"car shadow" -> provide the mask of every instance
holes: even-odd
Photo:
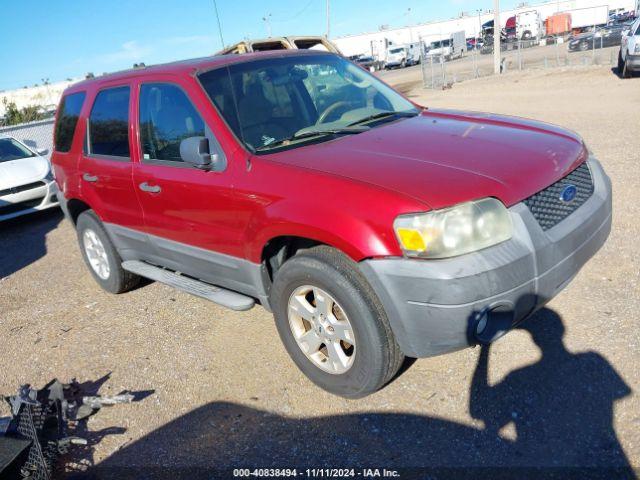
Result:
[[[622,74],[622,71],[616,66],[611,68],[611,72],[619,78],[621,79],[625,79]],[[639,74],[635,72],[631,72],[631,77],[629,78],[634,78],[638,76],[639,76]]]
[[[0,279],[7,277],[26,267],[46,255],[46,237],[48,233],[55,229],[64,217],[60,209],[56,208],[40,212],[36,212],[9,220],[0,222],[0,268]]]
[[[595,352],[569,352],[563,344],[564,326],[559,314],[545,307],[519,327],[527,331],[543,356],[536,362],[513,371],[493,386],[488,380],[491,347],[483,346],[470,383],[470,416],[479,421],[474,426],[429,415],[429,410],[420,413],[378,412],[326,416],[288,417],[230,402],[213,402],[193,410],[112,454],[81,478],[163,478],[228,478],[233,476],[233,468],[293,468],[354,467],[402,469],[402,478],[597,478],[636,478],[616,435],[613,424],[613,409],[615,401],[632,393],[630,389],[603,356]]]

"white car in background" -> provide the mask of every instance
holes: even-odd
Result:
[[[53,177],[50,162],[42,155],[46,155],[47,151],[34,151],[13,137],[0,137],[0,221],[57,206],[59,205],[57,197],[58,190]]]
[[[640,72],[640,17],[638,17],[628,31],[624,31],[623,33],[618,62],[618,73],[624,78],[630,78],[633,72]]]

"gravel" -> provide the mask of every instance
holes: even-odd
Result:
[[[271,316],[260,307],[240,314],[155,283],[117,297],[100,291],[81,260],[72,226],[55,211],[0,225],[0,333],[2,337],[0,391],[9,395],[23,382],[41,386],[51,379],[89,381],[111,374],[101,393],[154,389],[155,393],[139,403],[105,409],[89,421],[91,431],[124,426],[126,433],[107,436],[72,460],[98,463],[115,477],[125,474],[118,467],[164,465],[178,477],[190,466],[221,469],[239,466],[319,467],[324,466],[436,467],[477,466],[617,467],[640,466],[640,403],[638,396],[640,355],[637,313],[640,309],[640,258],[636,243],[640,235],[640,108],[640,79],[621,80],[604,66],[515,73],[457,84],[445,91],[410,90],[409,96],[425,105],[521,115],[562,125],[580,133],[611,176],[614,187],[614,227],[608,243],[548,308],[529,321],[530,330],[516,330],[494,344],[486,358],[480,358],[480,349],[469,349],[441,357],[417,360],[385,389],[363,400],[350,401],[332,396],[315,387],[295,368],[281,345]]]

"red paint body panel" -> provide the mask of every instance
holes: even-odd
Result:
[[[585,159],[587,152],[579,137],[557,127],[521,119],[492,115],[430,110],[417,117],[398,121],[355,136],[342,137],[334,141],[268,156],[274,161],[301,166],[365,182],[412,197],[436,209],[473,199],[491,196],[499,199],[510,206],[545,188],[565,175]]]
[[[260,262],[263,248],[271,238],[287,235],[305,237],[337,247],[355,260],[373,257],[402,255],[391,225],[399,214],[442,208],[473,199],[492,196],[511,206],[563,177],[586,158],[587,152],[580,138],[565,129],[533,121],[502,116],[428,109],[422,115],[377,127],[367,132],[267,155],[253,156],[243,148],[219,116],[194,77],[196,71],[232,62],[249,61],[257,55],[225,56],[130,71],[74,85],[66,92],[87,91],[71,154],[54,153],[52,158],[58,183],[67,200],[74,198],[88,203],[103,220],[206,249]],[[168,82],[180,85],[216,136],[226,154],[228,165],[223,173],[141,163],[137,105],[140,82]],[[85,126],[97,90],[120,84],[131,84],[130,129],[131,163],[115,162],[103,168],[96,160],[74,160],[81,157]],[[105,178],[107,188],[101,191],[98,186],[85,187],[80,179],[85,170]],[[140,192],[136,185],[143,182],[161,186],[162,192],[157,194]],[[302,54],[295,51],[260,53],[258,57]]]

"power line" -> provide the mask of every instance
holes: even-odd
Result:
[[[304,7],[291,17],[284,19],[272,19],[273,22],[281,23],[284,22],[288,22],[297,18],[303,14],[311,5],[314,1],[315,0],[309,0],[304,6]]]

